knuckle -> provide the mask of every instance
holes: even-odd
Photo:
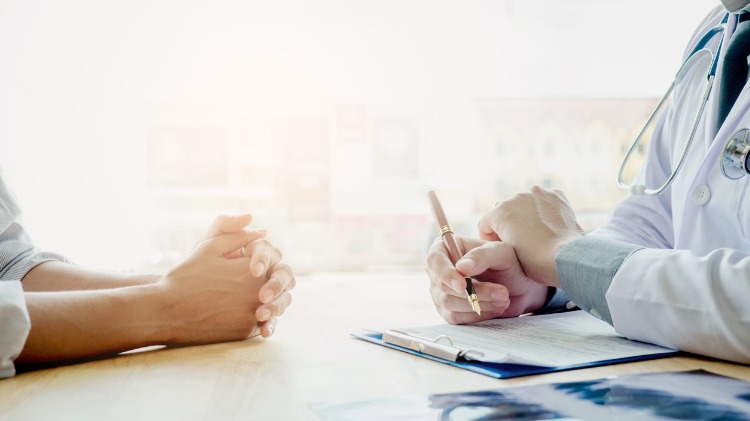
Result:
[[[530,195],[536,196],[539,195],[543,195],[549,193],[551,190],[546,189],[538,185],[533,185],[530,190]]]
[[[443,250],[444,246],[443,245],[442,238],[439,236],[435,238],[430,247],[428,255],[430,254],[439,253]]]
[[[424,269],[425,267],[425,272],[426,272],[431,283],[435,284],[435,283],[439,284],[441,282],[439,278],[437,273],[435,272],[433,267],[428,264],[425,264]]]
[[[445,280],[446,281],[450,279],[455,269],[449,267],[445,267],[440,273],[439,280],[443,283],[445,283],[441,281]]]
[[[282,306],[281,308],[280,306],[274,314],[276,317],[280,317],[281,316],[285,313],[286,307],[287,306]]]
[[[427,257],[426,262],[426,268],[428,271],[432,268],[436,267],[438,264],[439,259],[438,255],[439,256],[437,252],[430,252]]]
[[[273,247],[270,242],[270,241],[265,238],[261,238],[253,241],[250,245],[251,249],[255,252],[265,251],[265,250]]]
[[[495,220],[498,216],[502,215],[507,208],[512,202],[512,201],[516,199],[518,195],[514,196],[500,202],[490,211],[489,215],[491,220]]]
[[[455,307],[455,304],[453,304],[454,297],[455,297],[452,293],[453,291],[444,286],[439,286],[441,287],[434,288],[434,292],[433,296],[435,301],[437,305],[448,310],[454,310],[450,307]]]
[[[450,300],[450,296],[444,292],[440,292],[437,297],[438,305],[443,308],[447,308],[449,304]]]
[[[502,213],[507,206],[508,200],[509,199],[498,201],[493,208],[486,213],[480,220],[479,224],[480,228],[485,225],[491,228],[494,224],[494,223]]]
[[[457,325],[455,324],[460,324],[460,320],[458,317],[457,313],[453,312],[446,311],[443,315],[443,318],[450,324]]]
[[[430,294],[432,298],[433,302],[435,306],[440,311],[443,307],[440,303],[441,300],[440,295],[443,294],[441,290],[437,287],[433,285],[430,289]]]
[[[290,265],[283,263],[278,264],[278,265],[282,271],[286,272],[288,277],[290,278],[294,278],[294,274],[292,269]]]
[[[284,263],[276,263],[271,266],[269,273],[269,278],[272,277],[282,284],[292,284],[296,283],[293,271],[289,265]]]
[[[263,310],[266,310],[270,312],[270,314],[269,318],[275,316],[273,315],[277,314],[278,308],[275,301],[272,301],[272,302],[264,304],[262,307]]]

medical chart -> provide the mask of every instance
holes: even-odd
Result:
[[[442,325],[394,329],[386,333],[383,338],[387,343],[389,335],[394,333],[400,337],[410,337],[415,343],[436,344],[445,347],[457,349],[460,357],[466,360],[473,361],[512,363],[553,367],[571,366],[606,360],[614,360],[637,356],[673,353],[674,350],[636,341],[632,341],[618,335],[610,325],[582,311],[573,311],[556,314],[525,316],[514,318],[490,320],[471,325]]]

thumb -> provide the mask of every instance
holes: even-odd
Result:
[[[484,244],[471,250],[458,261],[455,266],[459,272],[468,277],[480,275],[489,269],[496,270],[505,270],[513,266],[514,263],[518,261],[515,251],[511,245],[507,243],[496,241],[492,241]]]
[[[222,257],[228,255],[233,252],[258,239],[265,237],[267,230],[263,229],[257,230],[245,230],[238,232],[221,234],[204,242],[205,245],[218,252]]]
[[[226,233],[238,232],[242,230],[250,224],[252,220],[252,215],[248,213],[249,214],[233,215],[220,215],[216,217],[204,235],[202,240],[206,240],[220,235]]]

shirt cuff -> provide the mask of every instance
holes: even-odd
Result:
[[[612,319],[605,295],[611,284],[615,274],[623,262],[634,252],[643,248],[623,242],[592,236],[584,236],[573,241],[562,249],[555,258],[557,274],[564,291],[577,306],[594,316],[612,325]]]
[[[558,288],[550,287],[547,298],[543,306],[533,313],[536,314],[546,314],[560,312],[577,309],[576,305],[569,298],[562,288]]]
[[[20,281],[0,281],[0,379],[13,376],[15,373],[15,367],[13,361],[21,352],[24,346],[30,330],[30,321],[26,306],[22,287]]]

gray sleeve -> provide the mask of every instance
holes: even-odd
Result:
[[[0,281],[9,280],[21,280],[32,269],[39,264],[49,260],[68,261],[65,257],[58,254],[42,251],[34,247],[33,243],[24,229],[17,221],[21,212],[12,194],[0,175]]]
[[[555,258],[556,269],[558,277],[566,294],[577,306],[598,318],[612,325],[612,319],[605,295],[617,271],[623,262],[634,252],[644,247],[593,236],[585,236],[575,240],[562,249]]]
[[[9,280],[22,280],[27,273],[36,266],[47,261],[60,261],[65,262],[69,261],[64,256],[54,253],[43,251],[35,248],[29,237],[20,224],[13,222],[4,230],[0,231],[0,281]]]

